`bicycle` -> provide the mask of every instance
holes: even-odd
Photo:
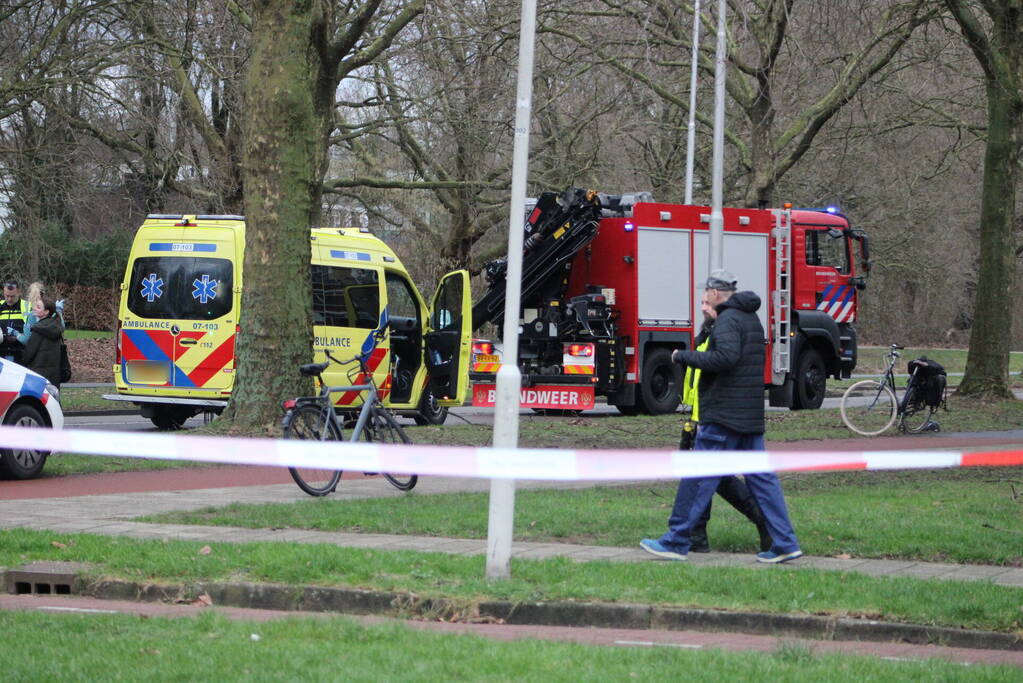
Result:
[[[368,442],[412,444],[411,440],[392,414],[380,403],[375,383],[362,355],[345,361],[340,360],[325,351],[328,360],[321,363],[302,364],[298,371],[305,376],[313,377],[321,387],[319,394],[313,397],[300,397],[282,402],[285,413],[282,422],[284,438],[324,441],[343,441],[344,429],[350,429],[349,442],[364,441]],[[289,471],[296,484],[306,493],[312,496],[325,496],[335,490],[341,478],[342,470],[290,467]],[[366,383],[343,386],[327,386],[321,375],[332,362],[343,366],[357,362]],[[363,404],[355,417],[349,416],[343,424],[331,400],[331,394],[346,391],[365,392]],[[399,490],[408,491],[417,485],[418,475],[382,473],[385,478]],[[353,370],[348,372],[350,381]]]
[[[851,431],[864,436],[875,436],[887,430],[898,420],[899,432],[912,433],[940,429],[931,418],[937,408],[927,404],[922,386],[914,380],[916,371],[911,375],[901,402],[896,399],[897,388],[895,381],[894,367],[904,347],[893,343],[886,357],[889,362],[883,375],[877,380],[862,380],[849,387],[842,396],[840,410],[843,422]]]

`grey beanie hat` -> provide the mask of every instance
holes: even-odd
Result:
[[[714,269],[710,274],[707,280],[705,288],[726,292],[733,292],[737,290],[737,280],[731,272],[723,269]]]

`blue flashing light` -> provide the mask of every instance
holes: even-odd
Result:
[[[632,232],[635,228],[635,224],[630,221],[628,221],[624,223],[624,228],[625,232]]]
[[[837,207],[833,206],[830,206],[826,207],[825,211],[830,214],[838,214],[839,212]]]

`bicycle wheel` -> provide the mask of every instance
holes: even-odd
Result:
[[[314,405],[303,405],[287,412],[282,422],[284,438],[323,441],[341,441],[341,435],[335,424],[329,420],[321,407]],[[342,472],[338,470],[315,468],[301,468],[289,467],[289,472],[296,483],[303,491],[312,496],[324,496],[334,491],[340,480]]]
[[[901,432],[920,433],[931,421],[934,409],[926,404],[923,394],[916,386],[907,389],[904,399],[903,411],[899,423],[899,428]]]
[[[411,440],[390,412],[381,408],[374,408],[364,433],[366,440],[384,444],[412,444]],[[414,474],[400,474],[383,472],[383,476],[394,486],[399,490],[406,491],[410,490],[416,486],[419,477]]]
[[[855,433],[866,436],[878,435],[892,426],[897,416],[897,402],[894,394],[888,386],[873,380],[863,380],[854,384],[848,388],[841,399],[840,410],[843,423]]]

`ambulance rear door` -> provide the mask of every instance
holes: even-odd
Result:
[[[430,312],[428,330],[425,336],[424,351],[431,389],[441,406],[460,406],[466,401],[469,384],[468,372],[471,350],[472,318],[471,314],[472,304],[468,270],[459,270],[447,274],[441,281],[433,297]]]
[[[128,386],[144,386],[154,389],[174,389],[196,397],[207,395],[223,398],[230,391],[233,381],[234,357],[237,322],[235,288],[238,277],[234,253],[235,241],[233,232],[225,228],[192,229],[152,231],[152,239],[143,240],[127,278],[125,304],[122,308],[122,352],[121,379]]]

